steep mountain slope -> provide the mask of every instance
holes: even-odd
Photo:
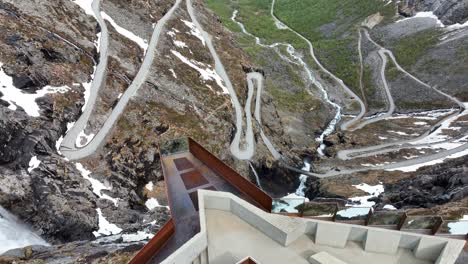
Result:
[[[354,186],[364,183],[382,187],[383,192],[371,197],[377,209],[389,204],[404,209],[424,207],[457,220],[462,217],[466,205],[468,130],[468,48],[467,1],[411,0],[404,1],[358,0],[347,1],[317,0],[156,0],[60,0],[0,0],[0,181],[0,204],[53,246],[11,251],[16,257],[0,257],[0,261],[105,262],[125,263],[168,219],[167,200],[160,166],[159,145],[165,141],[190,136],[276,198],[292,193],[314,199],[329,198],[346,199],[367,194]],[[253,72],[258,79],[251,98],[248,78]],[[193,7],[197,24],[187,8]],[[205,36],[211,36],[212,50]],[[232,146],[239,134],[238,146]]]

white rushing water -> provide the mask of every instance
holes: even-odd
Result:
[[[32,232],[28,227],[19,221],[16,217],[0,206],[0,255],[11,249],[20,248],[32,245],[41,245],[48,246],[49,244],[37,235]]]
[[[308,176],[303,174],[301,174],[299,178],[300,179],[300,183],[295,193],[296,195],[301,197],[305,197],[305,188],[306,188],[305,184],[307,180]],[[310,171],[311,167],[310,163],[308,161],[304,161],[304,165],[301,169],[304,171]]]
[[[323,156],[325,148],[324,139],[329,135],[335,131],[336,126],[341,119],[341,114],[342,110],[339,105],[330,100],[328,93],[321,83],[317,80],[313,72],[309,66],[302,57],[295,49],[290,43],[273,43],[268,45],[263,43],[260,38],[247,31],[244,24],[237,20],[238,10],[235,10],[232,15],[231,20],[237,24],[240,28],[243,33],[254,38],[256,44],[262,47],[267,48],[272,48],[278,53],[281,58],[290,63],[293,63],[302,67],[306,73],[308,81],[319,89],[322,95],[324,101],[332,106],[336,111],[334,118],[330,121],[325,129],[317,139],[316,139],[320,144],[317,150],[318,153]],[[292,60],[287,58],[279,51],[278,47],[282,47],[281,46],[285,47],[288,54]],[[278,29],[284,29],[284,24],[283,27],[277,24]]]

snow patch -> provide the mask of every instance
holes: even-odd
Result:
[[[174,70],[173,69],[169,69],[169,70],[174,78],[177,79],[177,76]]]
[[[354,197],[349,198],[353,203],[346,204],[346,206],[359,207],[371,207],[375,205],[375,202],[367,200],[374,197],[378,197],[382,192],[383,194],[384,190],[383,184],[380,183],[380,184],[372,186],[365,183],[362,183],[358,185],[351,185],[354,187],[368,193],[370,195]],[[359,203],[360,204],[355,204],[355,203]]]
[[[143,232],[145,231],[138,231],[137,233],[131,234],[123,234],[122,236],[123,242],[135,242],[140,241],[147,240],[151,239],[154,235],[154,234]]]
[[[171,50],[172,54],[174,55],[178,58],[183,62],[192,68],[198,71],[201,76],[202,81],[212,80],[216,82],[222,89],[223,90],[223,94],[229,94],[228,90],[226,86],[224,86],[222,78],[217,74],[215,70],[211,69],[209,65],[204,69],[200,67],[202,66],[206,66],[206,65],[197,61],[191,60],[185,57],[180,53],[174,50]]]
[[[154,187],[154,185],[152,181],[151,181],[149,182],[145,185],[145,188],[150,191],[153,191]]]
[[[91,171],[87,170],[81,163],[76,163],[75,166],[80,172],[84,178],[90,182],[92,186],[93,191],[99,198],[109,200],[113,202],[115,207],[119,206],[118,205],[118,198],[113,198],[106,194],[102,194],[101,191],[104,190],[109,190],[113,189],[111,187],[107,187],[102,183],[100,181],[90,177]]]
[[[157,199],[155,198],[149,198],[145,203],[146,207],[150,210],[151,210],[158,207],[166,207],[168,209],[170,208],[167,206],[160,205]]]
[[[91,16],[96,17],[94,12],[92,8],[92,4],[93,0],[72,0],[72,2],[73,2],[81,7],[85,12],[87,14]]]
[[[180,20],[190,29],[190,34],[196,37],[201,41],[204,46],[206,46],[205,40],[202,35],[198,28],[191,22],[186,20],[182,20],[184,19]]]
[[[457,222],[449,223],[447,225],[449,229],[448,231],[450,234],[457,235],[464,235],[468,234],[468,221],[461,221]]]
[[[118,33],[131,40],[137,44],[144,50],[145,55],[148,48],[148,41],[136,35],[132,32],[120,26],[108,15],[105,12],[101,11],[101,16],[111,24]]]
[[[37,156],[33,156],[29,162],[29,166],[28,171],[30,173],[40,165],[41,161],[37,159]]]
[[[93,234],[96,237],[100,237],[101,235],[105,235],[105,236],[118,234],[122,232],[122,229],[117,226],[116,225],[111,223],[104,217],[100,208],[97,208],[96,210],[98,214],[99,219],[98,221],[99,225],[99,229],[98,231],[94,231]]]
[[[446,27],[432,11],[427,11],[425,12],[419,12],[414,15],[414,16],[398,20],[396,23],[400,23],[401,22],[419,18],[429,18],[435,20],[436,23],[438,27]]]
[[[175,40],[173,41],[176,46],[180,48],[188,48],[187,44],[186,43],[182,41]]]
[[[427,122],[417,121],[419,122],[414,122],[414,125],[420,125],[418,126],[427,125]]]
[[[35,100],[48,94],[59,93],[64,93],[68,92],[70,88],[67,86],[54,87],[50,86],[46,86],[41,89],[36,91],[33,93],[25,93],[20,89],[16,88],[13,84],[13,79],[4,72],[2,66],[4,65],[0,62],[0,90],[1,94],[3,94],[0,98],[10,104],[9,105],[8,108],[13,111],[17,110],[18,106],[24,109],[24,110],[29,116],[36,117],[40,117],[40,109],[37,103]]]
[[[383,209],[390,210],[397,210],[397,208],[395,206],[388,204],[384,206]]]
[[[369,214],[370,208],[368,207],[352,207],[350,208],[346,208],[338,211],[336,214],[344,218],[352,218]]]

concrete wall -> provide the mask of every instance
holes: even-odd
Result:
[[[398,250],[401,237],[401,233],[397,232],[389,232],[386,230],[368,230],[364,245],[365,252],[366,251],[379,253],[390,254],[395,254]]]
[[[463,240],[456,240],[384,229],[331,222],[302,218],[290,217],[267,213],[260,209],[229,193],[204,190],[198,190],[201,232],[193,238],[164,261],[165,264],[181,263],[190,263],[197,258],[207,249],[207,243],[205,209],[213,209],[229,211],[262,232],[281,245],[287,246],[304,234],[312,235],[315,239],[315,243],[334,247],[342,248],[346,246],[347,241],[363,242],[364,251],[387,254],[395,254],[401,248],[412,250],[416,258],[433,261],[438,264],[451,264],[455,262],[465,243]]]

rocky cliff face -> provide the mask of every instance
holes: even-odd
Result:
[[[422,207],[429,208],[450,202],[459,201],[468,196],[468,159],[467,157],[420,170],[417,177],[405,179],[396,183],[385,185],[386,189],[382,199],[389,203],[393,204],[400,208]]]
[[[22,219],[28,219],[29,223],[49,240],[62,242],[91,238],[91,231],[97,228],[97,217],[94,209],[94,194],[87,188],[88,184],[71,164],[67,163],[56,151],[56,142],[66,129],[66,124],[78,118],[83,101],[83,87],[73,84],[87,82],[92,70],[93,61],[96,53],[93,43],[97,30],[96,23],[80,15],[70,2],[52,10],[28,1],[0,3],[0,18],[2,26],[2,33],[0,39],[0,60],[3,65],[2,70],[13,79],[13,85],[27,94],[33,94],[47,85],[69,87],[69,92],[52,94],[40,98],[36,101],[40,109],[40,117],[32,117],[18,106],[18,111],[11,111],[12,103],[2,102],[4,106],[0,110],[0,139],[2,147],[0,158],[0,189],[0,203]],[[42,162],[37,169],[28,172],[29,163],[34,155]],[[80,29],[74,32],[70,28]],[[72,15],[78,18],[71,19]]]
[[[399,2],[399,12],[406,16],[412,16],[417,12],[428,11],[432,11],[443,23],[447,25],[451,25],[457,23],[463,24],[468,18],[468,0],[405,0]]]

